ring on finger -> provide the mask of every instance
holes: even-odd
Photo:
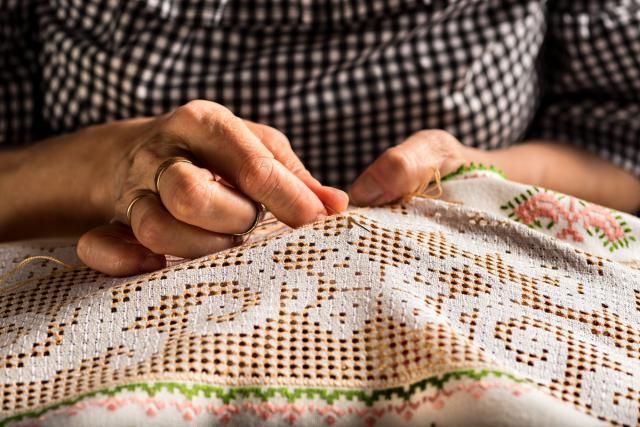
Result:
[[[168,168],[177,163],[185,163],[194,164],[191,160],[185,157],[179,156],[174,156],[176,157],[171,157],[162,162],[157,169],[154,178],[155,187],[156,193],[160,194],[160,189],[159,191],[161,177]]]
[[[257,211],[255,218],[252,224],[249,229],[241,233],[232,233],[233,236],[243,237],[249,234],[254,231],[260,222],[263,218],[266,212],[266,207],[261,203],[256,203]]]
[[[136,203],[146,197],[150,197],[157,198],[157,194],[150,190],[140,190],[135,194],[137,194],[131,201],[128,206],[126,212],[127,221],[130,226],[131,224],[131,217],[133,209]]]

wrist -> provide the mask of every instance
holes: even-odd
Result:
[[[118,176],[117,166],[123,151],[119,145],[126,139],[119,123],[89,127],[74,133],[55,137],[15,149],[3,150],[0,154],[0,194],[10,195],[0,207],[0,240],[22,239],[38,236],[69,235],[81,233],[89,228],[108,221],[113,215],[113,199],[114,177]]]
[[[89,127],[73,133],[56,137],[34,144],[30,147],[28,159],[23,165],[22,175],[24,180],[30,182],[36,197],[31,197],[32,212],[53,212],[50,227],[65,232],[75,232],[102,222],[105,216],[101,195],[106,183],[99,178],[102,171],[107,169],[110,162],[107,143],[96,131],[97,127]]]
[[[87,162],[92,165],[88,182],[93,183],[87,187],[86,199],[94,212],[99,216],[101,222],[109,222],[114,216],[115,201],[119,196],[118,192],[123,183],[121,177],[126,176],[126,172],[130,165],[130,154],[145,126],[151,119],[144,118],[124,120],[91,127],[83,130],[86,134],[80,136],[90,153]]]

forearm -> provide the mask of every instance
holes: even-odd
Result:
[[[106,161],[105,147],[101,147],[99,141],[95,140],[95,132],[91,130],[54,138],[21,148],[0,151],[0,196],[2,200],[0,207],[0,240],[22,239],[39,236],[71,235],[80,233],[92,226],[105,220],[98,174],[97,160]]]
[[[472,161],[492,164],[504,170],[509,178],[520,182],[536,185],[579,197],[586,200],[627,212],[637,212],[640,208],[640,179],[596,155],[579,148],[563,144],[540,141],[533,141],[490,152],[469,148],[467,157]]]

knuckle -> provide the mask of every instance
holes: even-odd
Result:
[[[229,109],[219,104],[204,100],[193,100],[177,108],[170,117],[170,120],[188,125],[200,125],[209,121],[213,118],[223,118],[233,115]]]
[[[386,151],[383,157],[387,168],[394,173],[403,173],[409,170],[413,167],[413,162],[406,152],[399,147],[393,147]]]
[[[443,141],[448,142],[457,142],[457,140],[454,135],[453,135],[449,132],[445,130],[439,129],[434,129],[430,131],[433,136],[433,138]]]
[[[187,221],[200,215],[202,211],[206,206],[211,197],[204,184],[192,176],[181,174],[176,179],[175,191],[171,193],[169,205],[173,214],[179,219]]]
[[[443,130],[439,129],[423,129],[416,132],[411,135],[410,139],[418,139],[425,140],[436,139],[440,139],[451,134]]]
[[[175,141],[165,137],[160,132],[151,137],[143,144],[136,148],[129,156],[124,172],[120,178],[120,182],[126,191],[141,187],[140,184],[147,182],[155,173],[160,164],[169,157],[178,153]]]
[[[423,140],[428,139],[431,131],[432,130],[421,129],[411,134],[407,139],[408,140],[416,140],[414,139]]]
[[[250,156],[245,162],[241,168],[238,175],[238,184],[241,189],[251,189],[256,198],[263,200],[267,198],[274,192],[278,185],[275,175],[275,165],[272,157],[266,156]]]
[[[413,133],[409,138],[410,139],[415,139],[426,140],[432,138],[438,130],[428,129],[423,129]]]
[[[158,150],[144,148],[137,151],[133,156],[131,160],[131,165],[128,172],[128,177],[132,184],[137,184],[140,182],[144,181],[144,177],[149,171],[153,170],[154,166],[158,164],[162,161],[162,155],[159,150]]]
[[[130,167],[133,171],[140,170],[144,170],[159,162],[163,157],[162,143],[160,144],[157,137],[149,139],[146,143],[142,144],[135,150],[131,153],[130,162]]]
[[[408,188],[411,182],[411,178],[414,172],[415,168],[414,162],[407,152],[400,147],[394,147],[386,151],[383,157],[383,163],[380,174],[382,179],[381,182],[389,182],[402,188]]]
[[[202,118],[204,108],[199,101],[192,101],[182,106],[177,108],[173,113],[170,118],[170,122],[177,122],[189,124],[194,124],[200,122]]]
[[[452,147],[458,145],[458,140],[452,134],[447,131],[440,129],[425,129],[427,130],[422,130],[415,133],[408,140],[414,140],[424,144],[427,144],[433,147]]]

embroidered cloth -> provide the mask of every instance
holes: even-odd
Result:
[[[294,231],[274,222],[265,225],[243,246],[192,261],[182,261],[155,273],[128,278],[109,278],[85,268],[63,268],[47,261],[34,262],[7,279],[0,289],[0,425],[38,426],[201,425],[297,425],[301,426],[470,425],[639,425],[640,409],[640,220],[564,195],[507,181],[492,170],[463,169],[443,181],[443,200],[415,199],[383,208],[355,209]],[[76,264],[73,243],[39,241],[3,245],[0,254],[0,272],[5,272],[29,255],[48,255]]]

